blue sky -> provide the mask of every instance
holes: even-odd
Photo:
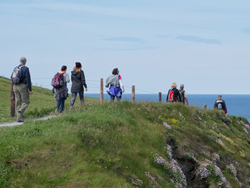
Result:
[[[13,69],[19,62],[21,55],[28,58],[27,66],[30,68],[33,84],[50,88],[50,80],[62,65],[67,65],[69,74],[76,61],[80,61],[83,65],[90,93],[97,93],[99,89],[99,80],[110,75],[113,68],[118,67],[123,78],[123,82],[127,93],[131,93],[131,86],[135,84],[137,93],[156,93],[161,92],[166,93],[172,82],[176,82],[178,86],[183,83],[187,92],[191,94],[250,94],[249,80],[250,56],[249,50],[250,46],[250,0],[237,1],[229,0],[211,0],[207,1],[197,0],[128,0],[124,1],[112,0],[6,0],[0,0],[0,51],[1,63],[0,75],[9,77]]]

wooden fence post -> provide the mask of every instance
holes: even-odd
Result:
[[[132,102],[135,102],[135,86],[133,84],[132,89]]]
[[[15,115],[15,97],[13,89],[13,85],[11,82],[11,117],[14,117]]]
[[[162,103],[162,94],[163,93],[159,92],[159,103]]]
[[[206,110],[207,110],[207,104],[204,104],[204,105],[203,109]]]
[[[101,78],[100,81],[100,102],[103,103],[103,78]]]

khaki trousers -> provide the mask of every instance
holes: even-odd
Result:
[[[14,85],[13,89],[15,96],[15,106],[17,114],[18,112],[23,114],[25,110],[28,106],[30,102],[29,96],[29,92],[28,88],[25,84],[21,83],[21,84]]]

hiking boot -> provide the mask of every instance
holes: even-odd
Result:
[[[58,109],[56,108],[55,113],[57,116],[58,112]]]
[[[24,122],[23,115],[21,112],[17,112],[17,122]]]

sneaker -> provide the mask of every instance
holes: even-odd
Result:
[[[24,122],[23,115],[21,112],[17,112],[17,122]]]

